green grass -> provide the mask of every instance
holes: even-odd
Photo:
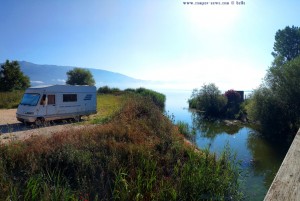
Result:
[[[121,108],[122,104],[124,101],[124,96],[119,96],[108,94],[103,94],[99,95],[98,93],[97,98],[97,114],[93,116],[89,122],[93,124],[102,123],[104,123],[110,120],[115,113]]]
[[[24,91],[14,91],[12,92],[0,92],[0,109],[6,109],[17,108],[17,107],[20,102],[23,95]]]
[[[234,158],[230,152],[226,149],[220,159],[216,159],[215,155],[210,154],[208,150],[196,151],[194,147],[185,144],[184,140],[177,127],[172,124],[152,102],[138,96],[124,97],[101,95],[98,100],[102,102],[98,109],[100,118],[105,119],[105,114],[110,116],[109,120],[94,126],[87,126],[80,130],[75,132],[70,129],[53,135],[49,137],[42,136],[30,139],[24,142],[16,142],[6,145],[0,145],[0,200],[215,200],[238,200],[241,196],[239,192],[238,171]]]

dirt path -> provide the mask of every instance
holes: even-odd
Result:
[[[19,123],[18,122],[16,118],[16,109],[0,109],[0,125],[9,124]]]
[[[37,127],[34,125],[28,126],[30,125],[25,125],[17,121],[16,116],[16,109],[0,109],[0,144],[6,143],[17,140],[24,140],[29,138],[32,137],[40,135],[50,135],[54,133],[62,131],[66,129],[68,130],[72,129],[76,130],[81,128],[84,126],[80,125],[76,125],[76,124],[65,121],[58,122],[49,124],[45,126],[41,127]]]

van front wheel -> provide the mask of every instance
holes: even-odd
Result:
[[[74,117],[75,122],[79,122],[81,120],[81,116],[79,115]]]
[[[44,125],[45,121],[45,119],[43,118],[37,118],[35,122],[35,125],[39,127]]]

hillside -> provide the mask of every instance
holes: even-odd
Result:
[[[76,67],[67,66],[47,65],[40,65],[24,61],[19,61],[21,68],[25,75],[29,76],[32,86],[40,85],[59,84],[64,84],[67,79],[66,72]],[[96,87],[107,85],[113,87],[125,88],[132,87],[132,88],[137,87],[144,85],[147,81],[132,78],[128,76],[122,74],[104,70],[98,69],[88,68],[93,75],[96,82]]]

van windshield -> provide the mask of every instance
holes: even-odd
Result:
[[[20,104],[23,105],[36,106],[39,100],[40,96],[40,94],[34,93],[25,93],[23,96],[23,97]]]

